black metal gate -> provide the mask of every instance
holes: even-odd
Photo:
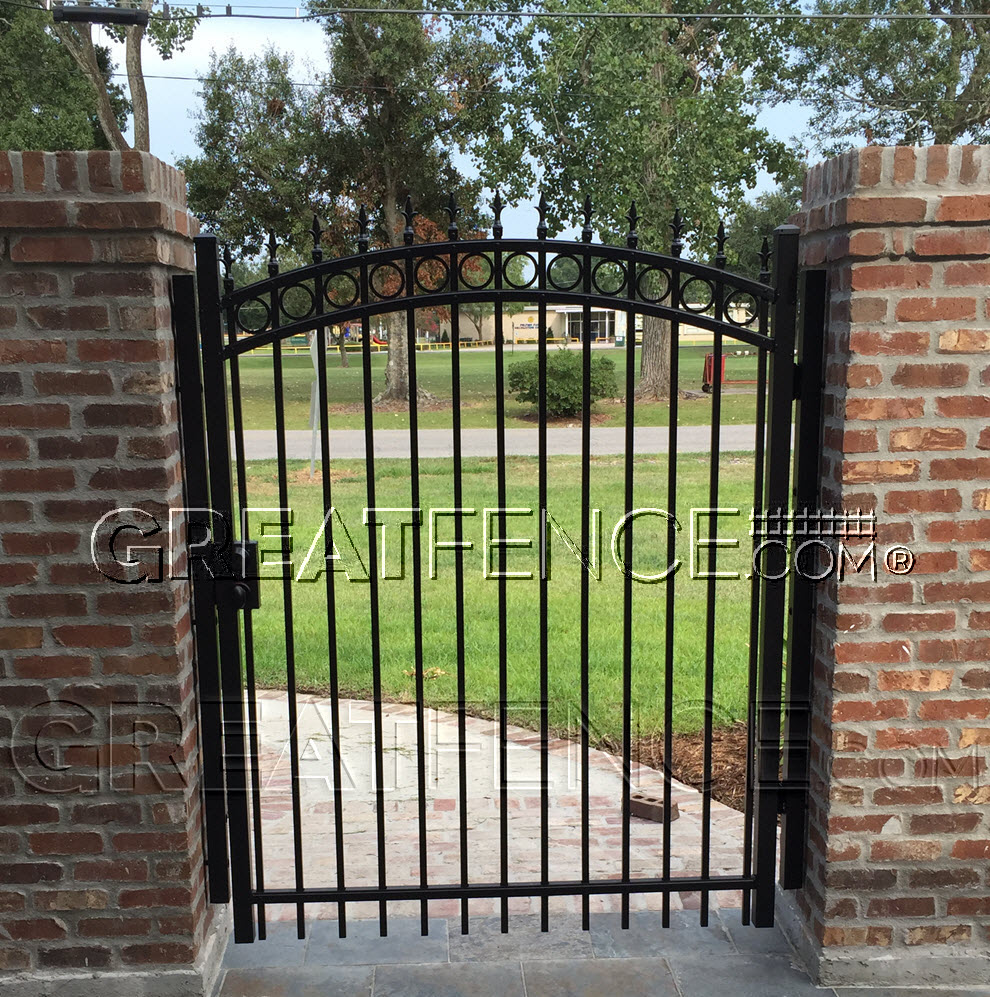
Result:
[[[504,545],[499,546],[497,587],[500,870],[498,881],[473,881],[464,811],[468,761],[465,755],[465,623],[478,608],[465,602],[463,549],[456,548],[454,572],[461,846],[459,882],[435,883],[428,878],[424,720],[425,709],[421,513],[411,527],[419,863],[415,882],[397,885],[390,876],[383,781],[382,691],[377,533],[373,522],[367,534],[370,678],[374,715],[377,883],[348,886],[342,797],[339,658],[334,570],[325,571],[335,865],[331,882],[304,882],[296,720],[296,655],[291,568],[283,568],[279,593],[282,606],[290,746],[294,886],[266,887],[261,827],[265,788],[260,777],[253,615],[262,585],[253,577],[251,540],[236,523],[248,500],[242,360],[260,347],[271,348],[275,471],[283,555],[289,548],[285,389],[286,341],[303,332],[315,336],[317,439],[324,515],[333,508],[327,366],[329,330],[351,322],[360,328],[365,483],[368,508],[375,508],[376,469],[372,371],[373,317],[398,312],[409,351],[408,454],[412,507],[420,507],[416,309],[449,309],[452,410],[452,501],[463,503],[461,310],[475,302],[491,303],[494,331],[498,518],[505,527],[506,435],[503,317],[511,303],[535,307],[539,382],[536,465],[542,540],[548,496],[547,342],[548,304],[580,309],[583,410],[580,425],[581,562],[590,558],[592,309],[609,309],[625,316],[626,346],[618,348],[624,385],[623,509],[633,512],[635,479],[637,318],[655,315],[670,322],[666,508],[674,510],[678,484],[678,367],[682,325],[712,333],[715,372],[731,341],[756,352],[752,544],[755,550],[766,535],[766,515],[816,503],[825,293],[824,272],[808,271],[799,295],[798,229],[778,227],[758,281],[727,273],[722,232],[714,267],[682,258],[681,221],[675,216],[670,256],[639,250],[634,206],[625,247],[592,244],[589,205],[581,243],[549,240],[542,216],[536,240],[504,239],[497,202],[492,238],[460,241],[453,209],[447,242],[415,244],[410,205],[403,247],[371,250],[363,211],[356,255],[324,261],[316,225],[312,265],[280,274],[273,239],[268,279],[240,289],[219,274],[218,240],[206,235],[196,239],[196,275],[172,279],[202,727],[209,895],[212,902],[232,900],[236,941],[252,941],[267,904],[296,904],[301,936],[305,903],[335,903],[342,935],[349,902],[377,901],[383,935],[387,931],[386,901],[418,901],[425,931],[430,900],[457,900],[467,932],[469,900],[495,898],[506,930],[510,897],[540,897],[545,931],[550,896],[580,896],[586,927],[591,896],[619,895],[626,927],[632,894],[661,893],[666,925],[673,892],[701,891],[700,922],[707,923],[709,891],[742,890],[744,922],[766,927],[773,922],[780,813],[780,878],[785,889],[800,885],[804,869],[813,588],[806,580],[787,581],[754,570],[748,588],[748,728],[743,855],[737,875],[714,875],[710,863],[711,788],[716,580],[707,578],[703,632],[697,633],[699,667],[704,667],[704,767],[701,851],[697,874],[676,876],[671,863],[675,570],[654,591],[663,604],[664,632],[655,636],[664,698],[662,846],[654,876],[632,876],[629,863],[632,725],[633,589],[631,523],[626,530],[621,613],[622,793],[618,877],[594,879],[588,864],[589,649],[590,571],[583,570],[574,615],[580,631],[580,751],[582,770],[582,876],[562,882],[551,877],[548,790],[549,697],[548,574],[542,556],[534,608],[540,624],[532,665],[538,671],[542,841],[539,878],[520,882],[511,877],[506,791],[509,627]],[[720,376],[711,386],[708,464],[708,506],[718,508],[723,396]],[[679,525],[671,516],[666,525],[667,564],[673,564]],[[796,427],[791,416],[802,384],[806,404]],[[707,543],[707,568],[715,573],[720,547]],[[455,544],[463,539],[462,517],[455,517]],[[335,549],[328,527],[323,552]]]

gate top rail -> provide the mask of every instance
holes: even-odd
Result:
[[[314,262],[280,274],[274,235],[269,240],[269,278],[235,289],[229,275],[229,254],[221,304],[228,318],[228,358],[317,327],[342,324],[370,316],[411,308],[430,308],[477,302],[552,303],[637,310],[641,314],[676,320],[769,350],[775,347],[759,314],[778,297],[768,271],[769,251],[764,243],[760,281],[725,270],[725,230],[720,226],[715,266],[681,258],[680,221],[676,214],[671,255],[639,249],[634,226],[624,247],[593,242],[587,225],[579,242],[546,238],[543,224],[536,239],[503,238],[497,217],[493,237],[461,240],[453,222],[445,242],[414,243],[411,225],[406,226],[404,246],[368,250],[366,218],[363,214],[358,254],[323,260],[319,226],[313,219]],[[406,219],[413,213],[407,200]]]

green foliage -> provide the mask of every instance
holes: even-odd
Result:
[[[440,341],[443,343],[450,343],[450,338],[448,333],[445,329],[441,335]]]
[[[922,14],[923,18],[908,20],[843,19],[804,22],[794,38],[800,54],[792,80],[792,93],[799,92],[812,100],[815,111],[809,131],[817,147],[826,155],[866,143],[919,145],[962,141],[986,142],[990,136],[990,37],[986,20],[938,20],[940,12],[987,14],[986,0],[962,0],[947,7],[917,0],[815,0],[815,13],[830,14],[899,12]]]
[[[15,150],[108,149],[107,140],[97,120],[95,95],[91,86],[62,43],[50,32],[51,18],[48,12],[0,2],[0,91],[3,95],[4,112],[0,119],[0,148]],[[100,46],[95,49],[97,63],[121,127],[126,121],[129,105],[121,87],[111,82],[115,68],[107,48]]]
[[[546,360],[546,410],[549,417],[573,416],[583,409],[583,382],[582,357],[578,351],[561,348],[548,353]],[[539,405],[539,357],[535,356],[512,364],[508,369],[508,388],[519,401]],[[590,386],[592,402],[616,395],[615,364],[610,358],[603,356],[592,356]]]
[[[786,223],[788,218],[800,209],[802,190],[803,170],[789,177],[778,187],[760,195],[753,201],[744,201],[738,208],[727,230],[728,236],[726,250],[730,269],[756,279],[761,270],[760,253],[764,237],[769,238],[772,246],[772,231],[778,226]]]
[[[625,214],[634,198],[640,215],[639,231],[642,248],[664,251],[669,246],[672,209],[680,207],[694,252],[705,255],[721,214],[732,214],[762,168],[775,175],[788,167],[792,153],[757,124],[753,94],[774,82],[787,57],[787,33],[778,22],[687,18],[683,20],[591,19],[572,18],[521,21],[500,29],[510,84],[519,89],[516,99],[505,104],[502,126],[483,150],[487,166],[498,178],[540,164],[551,232],[582,223],[581,209],[586,193],[593,198],[593,226],[605,241],[614,241],[626,232]],[[600,0],[594,8],[609,11],[694,11],[692,0]],[[793,2],[717,0],[706,10],[760,12],[798,9]],[[547,10],[567,10],[566,0],[548,0]]]

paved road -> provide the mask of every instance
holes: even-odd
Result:
[[[366,455],[363,430],[331,430],[330,435],[330,459],[362,458]],[[385,458],[409,458],[409,430],[384,429],[374,431],[375,456]],[[467,457],[492,457],[497,455],[495,430],[475,428],[463,430],[462,454]],[[596,456],[622,454],[625,450],[623,427],[593,427],[591,431],[591,453]],[[579,427],[555,428],[547,430],[547,448],[550,455],[577,455],[581,453],[581,432]],[[452,432],[445,429],[426,429],[418,433],[420,457],[452,457]],[[726,425],[721,428],[720,451],[725,452],[754,450],[755,429],[754,425]],[[635,432],[634,452],[638,454],[668,453],[668,430],[664,427],[638,427]],[[538,451],[537,428],[509,428],[505,431],[507,456],[536,455]],[[269,430],[245,431],[245,456],[252,460],[274,458],[276,454],[276,434]],[[711,429],[707,426],[689,426],[678,429],[677,451],[681,453],[704,453],[710,451]],[[314,435],[308,430],[292,430],[286,432],[286,450],[288,459],[310,459]]]

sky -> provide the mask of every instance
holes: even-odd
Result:
[[[305,63],[321,64],[325,57],[325,35],[311,22],[214,17],[204,19],[183,51],[165,62],[151,46],[145,45],[143,58],[149,101],[151,152],[163,160],[173,164],[179,157],[198,154],[195,138],[195,116],[200,105],[198,77],[207,74],[211,51],[223,52],[232,44],[246,55],[258,55],[270,45],[293,55],[295,66],[294,79],[307,79]],[[760,112],[759,121],[775,137],[787,140],[806,131],[810,110],[797,104],[786,104]],[[506,237],[532,237],[535,233],[537,215],[533,203],[510,206],[502,213]],[[763,175],[752,193],[757,193],[772,186],[771,179]],[[457,163],[465,173],[471,173],[471,164],[465,157]],[[123,64],[123,48],[115,45],[118,70]],[[280,13],[291,14],[294,8],[280,8]],[[561,233],[564,238],[576,235],[576,231]],[[237,10],[244,10],[249,4],[237,3]],[[94,41],[101,30],[94,26]],[[272,8],[266,4],[263,9],[272,13]],[[181,77],[185,79],[155,77]]]

